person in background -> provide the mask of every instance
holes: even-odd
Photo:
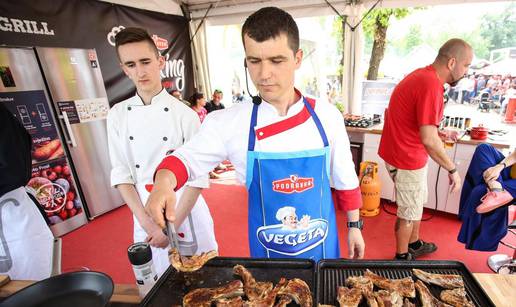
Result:
[[[199,118],[201,123],[203,122],[207,114],[207,110],[205,109],[206,101],[203,94],[201,93],[196,92],[191,96],[189,100],[191,108],[196,112]]]
[[[207,103],[205,109],[206,107],[207,112],[209,113],[216,110],[220,110],[225,108],[224,104],[222,104],[223,92],[217,89],[216,89],[213,94],[212,99],[211,101]]]
[[[483,251],[496,251],[499,241],[507,234],[508,212],[508,205],[514,202],[516,195],[516,150],[506,157],[490,144],[479,144],[476,149],[469,166],[461,193],[459,214],[462,224],[458,237],[458,241],[464,243],[467,249]]]
[[[419,236],[423,207],[427,200],[428,155],[447,172],[452,192],[459,192],[461,185],[461,180],[455,165],[445,152],[438,128],[442,118],[444,106],[443,99],[444,83],[454,86],[461,80],[471,64],[473,53],[471,46],[461,39],[451,39],[441,47],[433,64],[416,70],[405,77],[395,88],[391,96],[385,117],[385,122],[378,153],[385,162],[388,172],[395,184],[396,191],[397,213],[398,217],[395,224],[396,252],[395,259],[406,260],[411,260],[422,255],[434,252],[438,248],[435,244],[421,240]],[[457,137],[448,136],[453,139]]]
[[[204,175],[220,162],[228,158],[234,165],[238,180],[245,183],[248,190],[248,236],[251,257],[311,258],[315,260],[340,257],[336,218],[331,192],[333,186],[338,208],[347,212],[348,226],[348,257],[363,258],[365,246],[361,232],[362,224],[358,211],[362,204],[360,189],[351,154],[349,141],[340,112],[331,104],[307,98],[294,87],[295,72],[302,64],[303,52],[299,47],[299,35],[298,28],[292,16],[279,8],[265,7],[249,16],[242,27],[242,37],[245,53],[245,64],[258,93],[251,103],[241,103],[208,115],[199,132],[188,143],[165,158],[157,169],[153,191],[148,201],[147,210],[161,227],[165,226],[164,211],[168,220],[173,221],[177,218],[174,210],[176,197],[174,190],[182,186],[186,179]],[[286,206],[295,208],[299,216],[307,216],[308,228],[295,230],[278,229],[277,211]]]
[[[4,105],[0,103],[0,229],[1,233],[0,262],[0,274],[7,274],[11,280],[40,280],[50,277],[52,270],[53,235],[47,225],[46,216],[35,197],[25,187],[31,177],[32,167],[32,160],[31,156],[32,138],[23,126]]]
[[[180,91],[176,89],[175,89],[173,90],[172,90],[170,94],[177,99],[181,101],[182,100],[182,96]]]
[[[146,30],[139,28],[125,28],[116,35],[115,44],[121,67],[125,74],[129,77],[136,87],[136,95],[113,106],[108,113],[107,126],[109,153],[112,166],[111,175],[111,184],[118,189],[133,214],[134,224],[134,242],[147,242],[151,245],[154,263],[159,276],[169,267],[168,252],[169,241],[160,228],[146,213],[143,205],[147,200],[153,179],[153,174],[163,155],[178,148],[198,131],[200,123],[195,113],[189,108],[170,95],[162,86],[160,72],[165,62]],[[183,212],[178,214],[175,224],[178,234],[180,254],[189,255],[217,249],[212,220],[208,207],[200,194],[201,189],[209,186],[207,176],[199,176],[197,181],[188,182],[179,192],[177,210]]]

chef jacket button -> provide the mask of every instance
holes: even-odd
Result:
[[[167,137],[163,137],[163,141],[167,141],[169,139]]]
[[[259,136],[263,136],[264,133],[263,132],[259,132]]]
[[[133,108],[129,107],[126,109],[130,111],[130,110]]]
[[[138,168],[141,166],[138,164],[136,164],[135,167]]]
[[[129,139],[132,140],[134,139],[133,136],[129,136]]]
[[[166,107],[164,109],[165,112],[168,112],[169,109]]]

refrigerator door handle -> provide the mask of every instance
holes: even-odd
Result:
[[[77,147],[77,144],[73,133],[69,119],[66,111],[63,111],[62,114],[65,125],[67,130],[67,134],[69,135],[70,140],[67,140],[67,143],[71,145],[73,147]]]

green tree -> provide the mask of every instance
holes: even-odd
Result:
[[[390,17],[401,19],[407,16],[413,10],[406,8],[397,8],[391,9],[389,8],[373,9],[363,20],[363,28],[366,35],[373,38],[373,43],[367,76],[367,80],[375,80],[377,79],[379,67],[385,52],[387,30],[389,26]]]
[[[483,21],[481,25],[481,34],[487,42],[487,46],[489,50],[516,46],[516,3],[512,2],[504,11],[499,14],[487,14],[483,16]]]

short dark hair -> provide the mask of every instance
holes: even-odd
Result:
[[[246,35],[258,42],[263,42],[270,39],[278,37],[281,34],[286,34],[289,46],[295,55],[299,48],[299,31],[297,25],[292,16],[285,11],[275,7],[266,7],[257,11],[248,17],[243,25],[241,34],[242,36],[242,40],[245,50],[245,45],[244,36]]]
[[[215,89],[213,94],[223,94],[223,92],[219,89]]]
[[[195,92],[190,98],[189,101],[191,105],[192,106],[193,106],[197,105],[197,100],[200,99],[204,98],[204,94],[199,92]]]
[[[115,37],[115,45],[118,57],[119,56],[118,51],[119,47],[124,44],[140,42],[147,42],[156,53],[159,57],[160,53],[156,46],[154,41],[145,29],[136,27],[128,27],[119,32]]]

